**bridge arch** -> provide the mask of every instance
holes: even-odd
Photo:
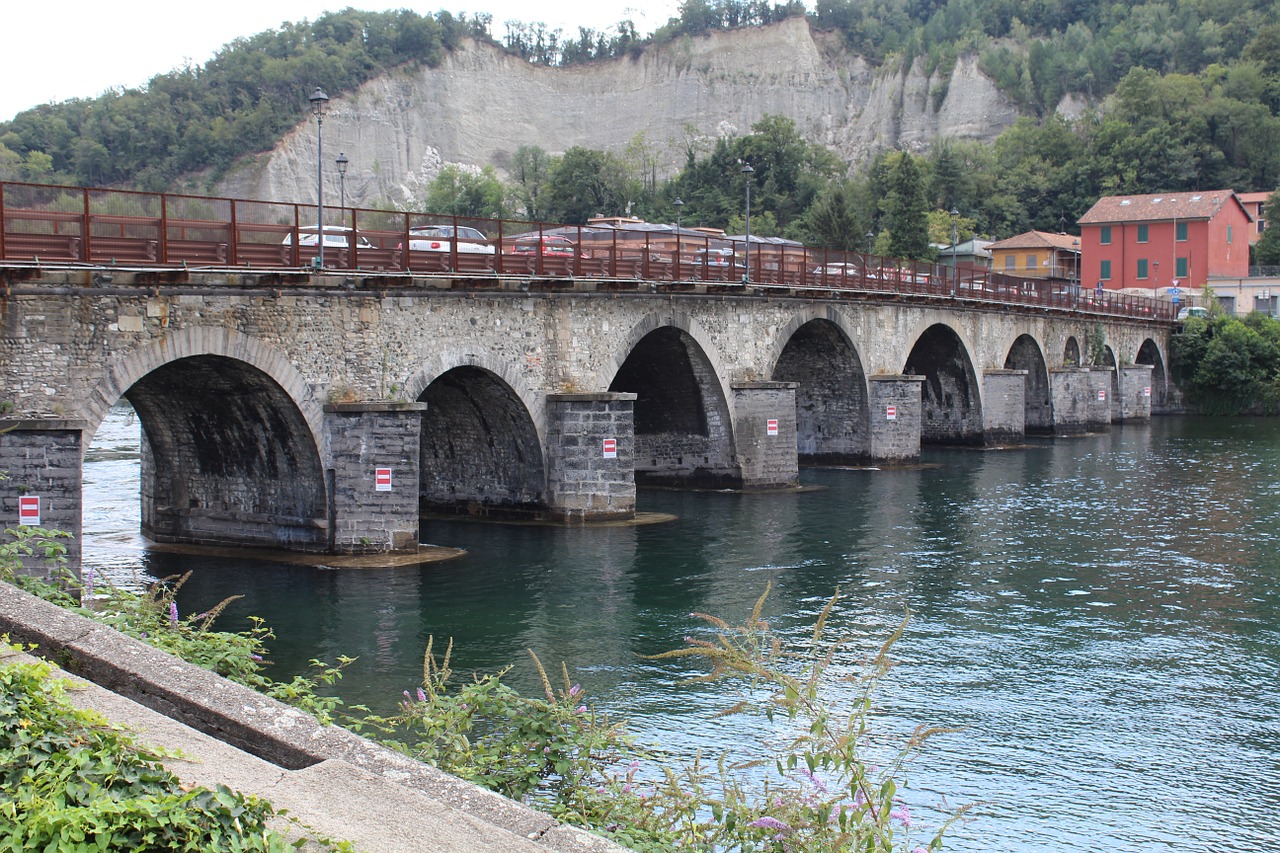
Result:
[[[110,409],[141,378],[170,362],[198,356],[218,356],[250,366],[270,378],[299,410],[317,447],[323,445],[323,402],[315,398],[305,377],[284,354],[265,341],[224,327],[192,326],[172,331],[163,338],[112,357],[103,367],[101,380],[86,397],[81,412],[89,434],[95,433]]]
[[[968,349],[957,331],[944,323],[933,323],[917,338],[908,356],[903,373],[926,377],[922,389],[922,419],[921,442],[933,444],[982,444],[984,430],[981,399],[981,386]]]
[[[422,415],[419,479],[419,504],[423,511],[485,515],[539,515],[547,509],[547,481],[545,457],[537,426],[519,394],[495,372],[473,365],[460,365],[437,376],[420,394],[418,400],[428,405]]]
[[[666,322],[652,314],[633,329],[628,347],[607,387],[609,392],[636,393],[634,408],[635,471],[636,483],[718,487],[741,486],[741,470],[737,467],[732,417],[720,373],[710,351],[692,334],[696,330],[687,318],[673,318]]]
[[[780,329],[777,345],[780,349],[773,358],[772,380],[796,383],[796,421],[797,449],[801,461],[811,464],[847,463],[864,456],[869,452],[869,406],[866,372],[857,348],[834,311],[814,311],[798,315]]]
[[[89,434],[96,432],[111,405],[123,397],[131,403],[141,423],[141,533],[155,541],[324,550],[330,547],[329,500],[319,439],[323,411],[296,368],[265,342],[229,330],[192,327],[123,354],[107,363],[102,380],[86,399],[83,412]]]
[[[1024,333],[1018,336],[1008,350],[1004,363],[1004,369],[1027,370],[1025,385],[1025,430],[1029,433],[1051,433],[1053,428],[1053,410],[1048,368],[1041,345],[1032,335]]]
[[[1140,346],[1135,358],[1135,364],[1146,364],[1152,366],[1151,380],[1152,408],[1162,408],[1167,405],[1168,378],[1164,356],[1156,342],[1150,338],[1145,338]]]
[[[1080,344],[1074,335],[1069,335],[1066,339],[1062,359],[1062,365],[1066,367],[1077,367],[1082,366]]]

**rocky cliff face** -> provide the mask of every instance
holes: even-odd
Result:
[[[575,145],[620,152],[641,134],[669,174],[683,165],[687,141],[746,133],[765,114],[790,117],[805,137],[828,146],[854,165],[880,149],[899,146],[922,151],[940,137],[992,140],[1018,117],[1013,106],[977,68],[976,57],[959,61],[948,77],[928,76],[919,62],[907,70],[875,68],[841,48],[835,35],[813,32],[802,17],[768,27],[719,32],[650,49],[638,57],[565,68],[534,67],[487,44],[465,42],[434,69],[403,70],[375,79],[349,95],[334,99],[324,125],[326,203],[338,202],[338,175],[329,164],[342,151],[351,161],[344,188],[348,205],[408,199],[446,163],[503,167],[519,145],[535,145],[555,154]],[[316,135],[314,122],[307,122],[285,137],[275,149],[255,159],[222,182],[219,192],[242,197],[297,201],[316,200]]]

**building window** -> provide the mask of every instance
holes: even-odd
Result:
[[[1148,259],[1137,259],[1137,278],[1140,280],[1144,280],[1148,278]]]
[[[1178,257],[1176,260],[1176,270],[1175,275],[1181,279],[1187,277],[1189,274],[1189,259],[1186,257]]]
[[[1176,242],[1186,242],[1188,239],[1188,223],[1184,222],[1178,222],[1176,225]]]
[[[1009,254],[1004,257],[1004,265],[1007,270],[1016,270],[1016,256]]]
[[[1226,233],[1226,243],[1231,244],[1233,240],[1233,226],[1228,223]]]
[[[1104,280],[1111,280],[1111,260],[1102,260],[1100,264],[1100,278]]]
[[[1037,256],[1033,254],[1029,254],[1024,257],[1025,270],[1037,270]]]
[[[1102,226],[1100,229],[1100,245],[1110,245],[1112,241],[1112,230],[1111,226]]]
[[[1144,244],[1148,242],[1149,238],[1149,226],[1146,224],[1139,224],[1137,227],[1137,242],[1140,244]]]

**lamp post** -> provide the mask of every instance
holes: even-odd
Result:
[[[680,227],[682,210],[684,203],[680,198],[676,198],[673,203],[676,213],[676,224],[677,232],[679,232]]]
[[[949,213],[951,221],[952,232],[951,256],[952,254],[953,297],[958,289],[958,270],[956,245],[958,240],[957,220],[959,215],[958,209],[953,207]]]
[[[875,236],[873,232],[869,230],[864,236],[866,240],[867,244],[866,254],[870,255],[872,251],[873,242]]]
[[[340,153],[338,157],[335,161],[340,180],[340,220],[345,226],[345,175],[347,172],[349,161],[345,153]]]
[[[746,243],[745,254],[745,271],[743,277],[744,282],[749,282],[750,268],[750,183],[754,170],[750,164],[744,164],[740,172],[744,175],[745,197],[745,239]]]
[[[1160,265],[1158,260],[1153,262],[1153,295],[1158,293],[1159,283],[1158,275],[1159,265]]]
[[[324,269],[324,233],[323,210],[323,136],[322,132],[323,118],[328,109],[329,97],[318,86],[309,99],[312,112],[317,120],[317,138],[318,142],[317,165],[317,219],[318,265],[319,269]]]

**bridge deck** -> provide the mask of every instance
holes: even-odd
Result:
[[[812,248],[768,239],[740,240],[686,228],[658,227],[567,226],[511,220],[485,220],[377,210],[325,208],[323,272],[358,273],[386,289],[428,281],[431,286],[470,290],[505,289],[509,279],[520,279],[522,290],[658,290],[837,299],[877,297],[939,298],[1014,305],[1025,309],[1072,310],[1101,316],[1173,321],[1175,305],[1160,300],[1103,290],[1082,290],[1074,280],[1010,276],[962,264],[954,267]],[[32,277],[43,267],[133,268],[136,282],[181,284],[187,272],[219,270],[300,276],[321,269],[316,207],[293,204],[0,182],[0,267],[7,282]],[[460,239],[424,235],[429,234],[461,234]]]

